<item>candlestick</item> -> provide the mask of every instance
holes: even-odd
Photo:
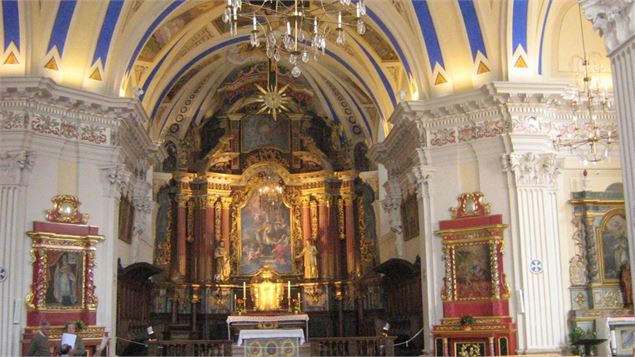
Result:
[[[246,282],[243,282],[243,300],[247,301],[246,300]]]

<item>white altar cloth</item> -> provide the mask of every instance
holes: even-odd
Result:
[[[270,322],[293,321],[308,321],[310,317],[306,314],[287,314],[285,315],[232,315],[228,316],[226,323],[229,324],[239,322]]]
[[[305,338],[304,333],[302,329],[257,329],[255,330],[240,330],[237,345],[241,347],[243,340],[252,339],[282,338],[299,338],[299,344],[301,345],[305,343]]]

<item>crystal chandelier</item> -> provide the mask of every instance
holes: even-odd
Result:
[[[582,37],[583,59],[582,57],[583,77],[583,88],[577,92],[577,99],[573,99],[574,123],[574,129],[573,133],[563,134],[558,135],[554,141],[554,145],[557,151],[562,147],[567,147],[581,159],[584,165],[588,165],[589,162],[596,163],[605,159],[609,156],[614,134],[610,128],[601,128],[598,122],[599,116],[605,113],[609,106],[607,94],[608,88],[600,89],[596,80],[591,79],[589,68],[590,62],[586,50],[582,22],[581,10],[579,10],[580,26]],[[581,120],[584,117],[585,121]]]
[[[361,36],[367,31],[363,18],[366,14],[365,0],[358,0],[354,3],[350,0],[321,1],[297,0],[228,0],[222,19],[229,26],[230,34],[234,36],[238,35],[238,28],[239,18],[248,19],[251,27],[250,42],[253,48],[259,47],[264,41],[266,54],[268,58],[278,62],[285,56],[292,67],[291,73],[294,78],[301,76],[300,62],[307,64],[312,59],[316,61],[324,54],[326,47],[326,36],[334,25],[337,33],[336,42],[339,46],[345,43],[345,35],[344,26],[354,27]]]
[[[274,173],[270,172],[265,172],[263,175],[263,179],[262,183],[257,190],[259,195],[260,203],[260,207],[265,210],[274,209],[279,205],[280,201],[280,197],[283,192],[283,187],[279,183],[279,179]]]

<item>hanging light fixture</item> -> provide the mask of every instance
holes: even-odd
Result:
[[[258,187],[258,191],[260,202],[260,207],[265,210],[274,209],[281,203],[280,197],[284,190],[283,189],[279,182],[279,177],[274,173],[268,170],[262,174],[262,184]]]
[[[312,59],[316,62],[326,51],[326,37],[330,29],[334,26],[337,33],[336,43],[342,46],[345,42],[345,26],[354,27],[361,36],[367,31],[363,18],[366,14],[365,0],[338,0],[329,2],[302,0],[228,0],[222,19],[229,27],[229,33],[235,37],[238,33],[238,22],[240,18],[249,19],[250,29],[250,43],[253,48],[259,47],[264,41],[265,47],[265,52],[268,58],[280,63],[284,55],[292,67],[291,73],[293,77],[298,78],[301,74],[300,63],[307,63]]]
[[[596,163],[608,158],[615,134],[611,127],[603,128],[598,124],[599,117],[606,112],[609,106],[607,85],[600,89],[597,81],[591,78],[589,68],[591,64],[586,50],[584,34],[582,24],[582,13],[579,6],[579,15],[583,54],[582,62],[583,72],[582,89],[577,92],[577,99],[573,100],[574,131],[571,133],[558,135],[554,141],[554,145],[557,151],[562,147],[566,147],[579,156],[586,166],[589,162]]]

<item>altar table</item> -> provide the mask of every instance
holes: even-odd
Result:
[[[266,339],[289,338],[298,339],[300,345],[305,344],[305,338],[304,333],[302,329],[258,329],[256,330],[241,330],[238,338],[237,345],[241,347],[243,340],[254,339]]]
[[[304,334],[307,339],[309,335],[308,324],[309,316],[306,314],[280,314],[262,315],[255,314],[251,315],[231,315],[227,317],[228,337],[231,341],[232,337],[232,329],[235,336],[243,330],[262,330],[267,329],[272,330],[279,329],[300,329],[304,328]]]

